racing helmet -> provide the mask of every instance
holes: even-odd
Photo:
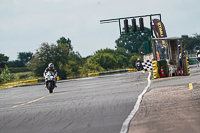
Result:
[[[49,63],[48,67],[50,68],[54,68],[54,64],[53,63]]]

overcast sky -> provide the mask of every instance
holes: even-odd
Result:
[[[168,37],[186,35],[192,36],[194,33],[200,34],[200,0],[0,0],[0,53],[4,54],[9,57],[9,60],[16,60],[17,58],[18,52],[31,52],[35,53],[36,49],[40,48],[41,45],[44,41],[50,44],[55,43],[61,37],[69,38],[71,40],[74,51],[78,51],[83,57],[94,54],[95,51],[106,48],[114,49],[116,45],[115,40],[119,38],[119,28],[118,23],[100,24],[100,20],[125,17],[134,16],[154,14],[162,14],[162,22],[164,23]],[[144,24],[148,27],[149,21]]]

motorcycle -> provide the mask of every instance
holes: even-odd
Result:
[[[137,71],[141,71],[141,64],[142,63],[138,62],[136,63]]]
[[[54,72],[50,71],[46,73],[45,77],[45,81],[46,87],[49,91],[49,93],[53,93],[53,89],[55,88],[56,76],[55,77]]]
[[[197,67],[200,67],[200,54],[197,55],[197,60],[198,64]]]

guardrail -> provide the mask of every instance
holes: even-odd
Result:
[[[133,72],[138,71],[134,68],[132,69],[128,69],[118,70],[112,71],[102,72],[94,73],[90,73],[89,72],[88,77],[95,76],[103,75],[110,74],[120,73],[127,72]]]
[[[20,85],[31,84],[38,83],[38,79],[34,79],[30,80],[22,81],[7,83],[2,85],[3,86],[13,86]]]
[[[40,83],[44,82],[44,79],[33,79],[31,80],[22,81],[14,82],[6,83],[1,86],[4,86],[6,87],[11,86],[15,86],[28,85]],[[126,69],[120,70],[110,71],[104,72],[94,73],[90,73],[89,72],[88,77],[95,76],[110,74],[120,73],[127,72],[133,72],[138,71],[134,68],[132,69]],[[58,75],[57,77],[57,81],[60,80]]]
[[[28,85],[40,83],[44,82],[44,79],[31,79],[33,80],[29,80],[14,82],[6,83],[1,86],[15,86]],[[60,80],[58,75],[57,77],[57,81]]]

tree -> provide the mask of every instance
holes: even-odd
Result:
[[[72,51],[71,53],[70,51],[69,58],[69,59],[65,67],[66,72],[67,70],[67,75],[70,76],[76,76],[80,74],[81,74],[82,66],[83,68],[84,63],[83,59],[79,53],[80,52],[76,52]]]
[[[140,53],[139,49],[141,49],[143,43],[148,41],[149,39],[150,41],[151,35],[151,31],[150,29],[145,27],[146,28],[144,28],[146,32],[145,33],[137,34],[134,33],[134,34],[129,33],[131,34],[122,35],[115,41],[116,45],[116,48],[121,47],[121,48],[125,48],[127,52],[132,53]],[[131,26],[129,26],[130,31],[129,29],[130,32],[131,30]],[[137,28],[139,32],[139,28],[137,26]],[[122,33],[124,33],[123,31]]]
[[[8,61],[8,66],[11,67],[24,67],[25,66],[22,61],[18,60],[13,60],[15,61]]]
[[[128,66],[129,64],[129,60],[133,54],[127,52],[125,48],[119,47],[115,50],[115,51],[117,55],[118,65],[119,68],[124,68]]]
[[[18,55],[18,60],[10,61],[8,61],[8,66],[11,67],[25,67],[28,62],[32,59],[33,55],[33,53],[31,52],[19,52]]]
[[[92,56],[88,58],[88,62],[90,64],[87,66],[99,66],[104,69],[106,70],[113,69],[117,69],[126,68],[129,64],[129,60],[132,55],[131,53],[127,53],[125,49],[126,48],[121,48],[119,47],[115,50],[110,49],[106,48],[108,49],[103,49],[99,50]],[[90,67],[90,68],[95,69],[95,67],[94,67]],[[99,68],[99,67],[96,67],[96,68],[100,69]]]
[[[5,55],[0,53],[0,68],[5,68],[5,66],[8,62],[9,58],[10,57],[6,56]]]
[[[58,41],[57,39],[57,44],[63,45],[67,45],[68,49],[73,50],[73,48],[71,44],[71,40],[68,38],[67,40],[65,37],[61,37]]]
[[[59,44],[57,45],[53,44],[49,45],[48,43],[43,43],[39,49],[37,50],[32,59],[28,65],[30,67],[31,67],[37,76],[42,76],[43,73],[45,69],[48,65],[49,63],[53,63],[58,72],[58,76],[59,75],[61,79],[66,79],[66,75],[65,66],[67,64],[69,57],[70,50],[68,46],[68,45]]]
[[[127,57],[123,55],[118,55],[117,58],[118,66],[117,64],[118,68],[123,68],[127,67],[129,62],[127,61],[129,61]]]
[[[79,68],[83,66],[83,60],[79,52],[76,52],[72,51],[69,55],[69,60],[68,64],[71,66],[72,70],[72,72],[77,73],[78,73]]]
[[[196,34],[195,33],[193,37],[189,37],[188,35],[182,35],[183,45],[184,50],[192,50],[195,48],[193,47],[200,46],[200,35]]]
[[[19,51],[18,56],[19,61],[21,61],[24,67],[32,58],[33,56],[33,53],[31,52],[20,52]]]
[[[135,55],[131,57],[129,61],[129,67],[135,68],[136,66],[136,64],[135,64],[138,58],[142,61],[144,59],[142,57],[138,55]]]
[[[115,57],[115,53],[116,54],[114,50],[109,49],[105,49],[103,50],[98,50],[95,55],[94,55],[88,59],[89,63],[92,64],[98,64],[103,68],[108,70],[109,69],[113,69],[117,67],[117,61]]]

